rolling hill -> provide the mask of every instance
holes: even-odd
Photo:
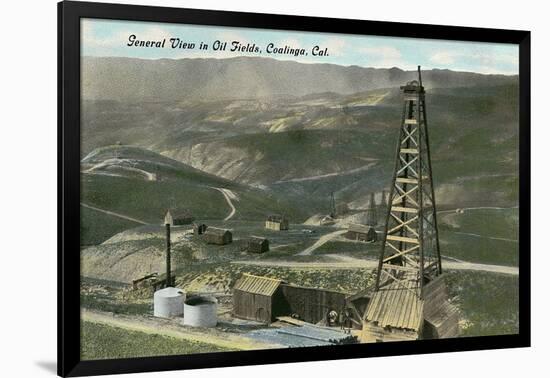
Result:
[[[115,145],[96,149],[81,161],[81,202],[88,206],[106,211],[102,212],[86,208],[82,213],[81,227],[82,235],[81,245],[97,244],[132,223],[107,213],[107,211],[133,218],[149,224],[161,224],[166,208],[188,208],[197,220],[224,219],[232,211],[224,195],[219,189],[227,189],[234,195],[233,202],[236,209],[233,219],[262,219],[270,213],[284,213],[297,220],[305,219],[306,215],[291,199],[279,196],[274,192],[255,188],[214,176],[142,148],[122,145]]]
[[[398,89],[381,89],[346,95],[327,93],[309,95],[293,100],[218,100],[186,103],[144,103],[140,106],[120,102],[90,101],[84,103],[83,150],[89,150],[118,141],[143,147],[213,175],[244,184],[271,188],[284,196],[312,194],[324,202],[332,190],[340,200],[350,202],[366,197],[368,191],[387,189],[391,177],[387,173],[393,163],[393,153],[401,112],[401,99]],[[517,201],[518,130],[517,85],[501,85],[488,87],[434,88],[428,93],[427,101],[434,172],[440,205],[461,206],[485,204],[514,205]]]
[[[366,205],[370,193],[389,189],[402,103],[399,86],[414,77],[414,72],[328,65],[306,65],[263,58],[152,60],[113,58],[85,58],[83,65],[82,140],[83,200],[94,206],[124,213],[147,222],[158,222],[164,209],[175,204],[190,208],[202,217],[222,220],[229,210],[223,195],[216,188],[231,189],[240,200],[236,218],[257,218],[267,212],[284,212],[299,220],[327,211],[329,194],[333,191],[337,202],[359,210]],[[440,209],[473,206],[516,206],[518,196],[518,77],[433,70],[422,73],[428,91],[427,100],[432,156],[437,201]],[[88,209],[83,213],[102,221],[106,214],[91,213]],[[115,229],[120,230],[127,222],[118,218]],[[243,80],[247,72],[254,79]]]

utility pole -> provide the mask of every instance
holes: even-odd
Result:
[[[170,225],[171,224],[167,223],[165,224],[166,230],[166,287],[172,286],[171,283],[171,248]]]

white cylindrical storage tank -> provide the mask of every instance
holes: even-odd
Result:
[[[215,297],[207,296],[194,296],[187,299],[184,303],[184,312],[185,314],[183,322],[184,325],[195,327],[215,327],[217,323],[217,305],[218,301]]]
[[[154,316],[159,317],[163,317],[165,318],[182,316],[184,309],[184,303],[186,295],[181,289],[170,287],[168,287],[163,289],[159,290],[154,293]]]

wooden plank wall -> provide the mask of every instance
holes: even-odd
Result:
[[[445,338],[458,336],[459,330],[458,324],[459,318],[459,310],[449,302],[447,288],[444,279],[444,275],[440,275],[427,285],[424,290],[424,318],[427,323],[425,326],[426,331],[424,334],[424,338]]]
[[[362,343],[387,342],[392,341],[399,341],[416,340],[419,338],[419,334],[411,330],[398,329],[394,328],[383,328],[372,322],[364,321],[363,324],[363,328],[359,336],[359,341]]]
[[[240,318],[258,321],[266,323],[270,323],[272,319],[272,297],[242,291],[234,289],[233,294],[233,316]]]
[[[345,294],[337,292],[324,290],[320,289],[300,287],[291,285],[281,284],[280,289],[287,306],[282,306],[287,313],[282,313],[274,316],[298,314],[301,320],[315,324],[322,320],[325,320],[327,314],[330,310],[334,310],[340,315],[345,307],[346,301]]]

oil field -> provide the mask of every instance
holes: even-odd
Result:
[[[170,72],[198,69],[193,59],[148,61],[126,58],[123,73],[119,58],[83,58],[81,193],[81,269],[82,359],[93,359],[198,353],[518,333],[518,76],[490,75],[440,70],[363,69],[333,65],[329,73],[324,65],[307,65],[324,78],[352,75],[370,78],[360,89],[313,85],[294,92],[289,83],[268,84],[256,92],[252,82],[239,93],[217,89],[218,97],[206,100],[205,94],[171,88],[172,77],[163,77],[166,95],[133,90],[131,78],[139,70]],[[301,63],[242,57],[229,59],[206,59],[201,63],[235,71],[246,67],[259,77],[295,75],[289,66]],[[109,83],[110,75],[120,78],[115,85]]]

